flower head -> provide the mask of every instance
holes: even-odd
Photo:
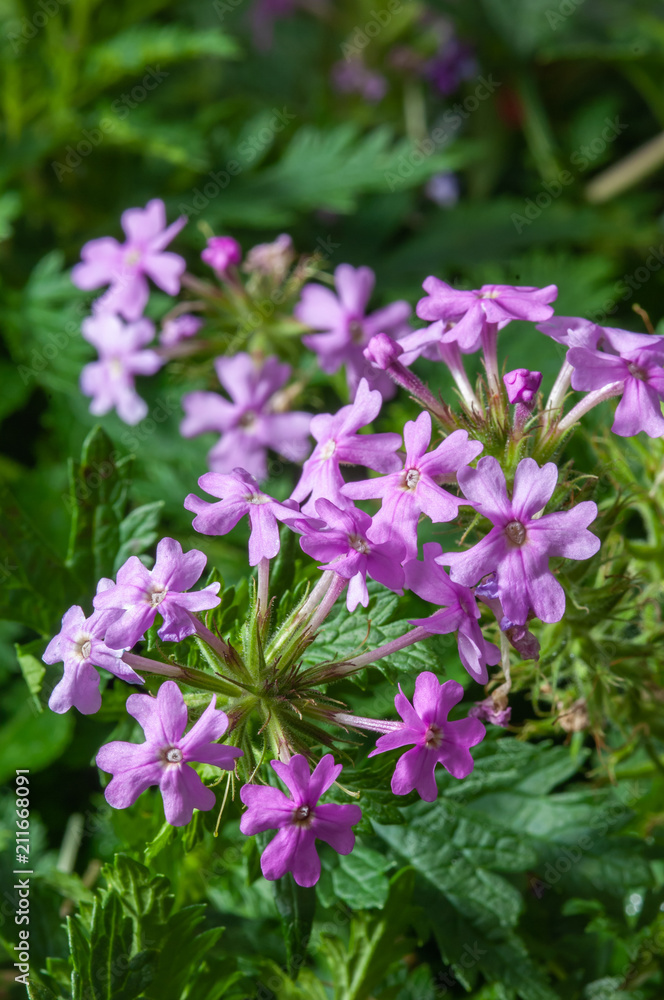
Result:
[[[259,244],[249,249],[244,266],[244,270],[250,273],[255,273],[271,279],[277,284],[282,281],[295,258],[292,239],[289,234],[283,233],[271,243]]]
[[[229,236],[210,237],[205,248],[201,254],[201,259],[206,263],[223,278],[229,267],[239,264],[242,257],[242,251],[239,243],[233,238]]]
[[[135,392],[134,375],[152,375],[163,365],[163,359],[153,350],[142,350],[154,337],[154,326],[147,318],[126,325],[116,316],[108,314],[98,314],[84,320],[82,324],[82,334],[99,352],[99,360],[86,365],[81,372],[80,384],[81,390],[85,395],[93,397],[89,410],[96,415],[103,415],[114,407],[122,420],[133,426],[147,414],[147,404]]]
[[[315,514],[315,501],[320,497],[326,498],[340,508],[348,506],[350,501],[340,493],[344,480],[340,470],[340,463],[362,465],[383,473],[392,472],[400,467],[401,462],[395,453],[402,443],[400,435],[388,432],[361,436],[357,431],[370,423],[378,416],[383,400],[379,391],[370,389],[366,379],[361,379],[353,403],[343,407],[334,414],[318,414],[311,419],[310,431],[317,443],[311,456],[305,461],[300,479],[291,497],[301,503],[310,493],[310,498],[301,510],[306,514]]]
[[[431,416],[425,411],[414,421],[406,423],[404,430],[406,457],[402,469],[382,477],[348,484],[341,488],[342,495],[355,499],[382,498],[382,506],[375,518],[371,530],[371,538],[376,541],[402,540],[406,547],[406,558],[417,558],[417,526],[420,513],[426,513],[434,523],[450,521],[456,517],[459,505],[464,502],[438,485],[436,479],[440,477],[453,477],[482,451],[482,443],[468,440],[467,430],[456,430],[431,452],[427,453],[432,431]]]
[[[380,73],[369,69],[360,56],[336,62],[332,68],[332,82],[335,89],[340,93],[356,93],[369,103],[379,103],[387,93],[388,85],[386,78]]]
[[[407,320],[411,310],[409,304],[400,300],[367,316],[366,310],[375,282],[374,272],[368,267],[355,268],[347,264],[340,264],[335,271],[336,296],[332,291],[317,283],[308,284],[303,288],[301,298],[294,312],[295,317],[310,328],[323,332],[307,335],[302,339],[305,345],[316,353],[322,370],[334,374],[344,363],[350,394],[354,394],[363,375],[386,399],[394,395],[394,387],[388,376],[377,373],[363,355],[363,350],[375,333],[384,332],[398,338],[409,331]]]
[[[404,584],[404,572],[401,566],[405,553],[405,546],[398,540],[379,542],[369,541],[368,534],[372,521],[369,515],[358,509],[341,510],[327,500],[320,498],[316,503],[316,512],[318,519],[289,521],[290,526],[303,534],[300,544],[306,553],[316,559],[326,561],[318,569],[332,571],[348,581],[347,610],[352,613],[360,602],[364,608],[368,606],[369,598],[366,582],[367,575],[398,593]]]
[[[486,457],[480,460],[476,469],[464,468],[458,474],[459,484],[464,494],[480,513],[491,520],[494,526],[482,540],[465,552],[444,554],[440,560],[451,567],[449,576],[454,581],[471,587],[488,573],[496,572],[495,586],[505,614],[513,625],[524,626],[531,611],[544,622],[552,623],[561,620],[565,607],[565,595],[562,587],[548,568],[549,556],[562,556],[573,559],[587,559],[599,550],[601,541],[586,528],[597,516],[597,505],[591,501],[583,501],[571,509],[537,517],[550,499],[557,484],[558,470],[553,462],[540,468],[532,458],[523,458],[516,469],[512,499],[508,499],[504,474],[496,458]]]
[[[487,732],[479,720],[472,718],[456,721],[448,721],[448,713],[463,697],[463,686],[452,679],[441,684],[432,672],[424,671],[417,676],[412,706],[400,687],[395,699],[395,706],[404,726],[379,738],[370,756],[406,746],[413,745],[398,761],[391,783],[392,793],[404,796],[415,789],[424,801],[435,801],[438,793],[434,772],[439,762],[455,778],[464,778],[473,770],[474,764],[469,748],[481,742]]]
[[[183,340],[187,339],[195,335],[203,325],[203,320],[199,317],[189,314],[182,314],[166,320],[162,324],[162,330],[160,336],[160,341],[163,346],[171,347]]]
[[[298,885],[306,887],[313,886],[320,879],[321,865],[315,845],[315,839],[323,840],[339,853],[345,855],[350,854],[354,846],[355,836],[351,828],[360,821],[362,814],[359,806],[352,804],[318,804],[318,800],[331,786],[342,770],[342,765],[336,765],[331,754],[324,755],[311,774],[305,756],[297,754],[286,763],[273,760],[270,765],[290,791],[290,797],[279,789],[268,786],[244,785],[240,793],[241,800],[248,808],[241,818],[240,831],[248,836],[274,829],[279,831],[262,854],[261,867],[265,879],[276,880],[290,871]]]
[[[104,643],[104,636],[109,624],[123,612],[96,611],[88,619],[80,606],[73,606],[63,615],[61,631],[49,642],[42,658],[47,664],[64,663],[64,675],[49,697],[49,708],[60,715],[73,706],[83,714],[92,714],[98,711],[101,705],[100,678],[96,668],[103,668],[126,682],[144,684],[143,679],[121,659],[123,650],[111,648]]]
[[[149,296],[148,277],[168,295],[177,295],[180,289],[180,279],[186,267],[183,257],[163,250],[187,222],[185,215],[167,227],[164,201],[153,199],[143,208],[128,209],[122,214],[121,223],[127,238],[124,244],[109,236],[85,243],[81,251],[82,261],[73,268],[71,276],[73,282],[79,289],[90,290],[109,283],[110,288],[100,301],[100,306],[105,312],[118,313],[129,321],[136,320],[142,315]]]
[[[664,338],[614,329],[603,329],[606,347],[613,353],[591,349],[586,346],[572,346],[566,356],[573,369],[571,385],[576,390],[598,390],[618,381],[624,384],[622,399],[617,406],[612,431],[621,436],[633,436],[643,430],[649,437],[660,437],[664,432],[664,420],[660,405],[664,398]]]
[[[433,634],[447,634],[456,630],[460,660],[473,679],[483,684],[488,682],[487,664],[493,665],[500,661],[500,649],[484,639],[478,621],[480,614],[472,590],[457,583],[452,582],[440,563],[443,548],[437,543],[426,543],[423,548],[424,561],[412,560],[405,564],[406,587],[428,602],[438,605],[442,608],[427,618],[411,620],[411,624],[422,626]]]
[[[237,468],[229,475],[206,473],[198,481],[199,486],[209,494],[220,498],[220,503],[210,503],[201,499],[194,494],[190,494],[185,498],[184,505],[186,509],[195,513],[193,526],[196,531],[210,535],[223,535],[229,532],[244,515],[248,514],[251,528],[249,544],[249,564],[254,567],[264,558],[270,559],[278,553],[280,545],[277,521],[283,521],[294,516],[299,506],[293,501],[278,502],[261,491],[255,478],[241,468]]]
[[[208,463],[213,472],[228,473],[239,466],[260,479],[267,478],[267,452],[269,447],[291,461],[302,461],[309,449],[308,435],[311,414],[304,412],[279,412],[280,399],[278,392],[288,379],[291,369],[289,365],[280,363],[276,357],[269,357],[259,364],[247,353],[241,352],[231,357],[218,357],[214,363],[219,380],[231,399],[214,392],[198,391],[184,395],[182,402],[185,416],[180,429],[183,437],[193,437],[203,433],[218,432],[223,436],[208,454]]]
[[[454,325],[443,335],[442,340],[448,343],[457,342],[464,353],[478,349],[484,329],[489,323],[501,329],[514,319],[534,321],[548,320],[553,314],[553,308],[548,304],[556,299],[558,289],[554,284],[541,289],[531,286],[485,285],[479,289],[468,291],[456,289],[433,275],[424,280],[423,288],[429,294],[418,302],[416,312],[419,317],[432,322],[438,320],[453,321]]]
[[[202,715],[185,736],[188,714],[181,691],[175,682],[167,681],[161,685],[156,697],[146,694],[133,694],[126,700],[127,711],[139,722],[145,733],[145,742],[141,744],[117,741],[104,745],[97,754],[96,763],[103,770],[114,775],[105,790],[106,801],[114,808],[128,808],[149,786],[158,785],[162,794],[166,819],[172,826],[183,826],[191,820],[194,808],[204,811],[212,810],[216,800],[213,791],[205,785],[190,764],[194,761],[233,771],[236,759],[243,755],[240,749],[215,743],[228,729],[228,718],[224,712],[215,708],[215,694]]]
[[[164,620],[157,634],[165,641],[179,642],[196,631],[192,613],[213,608],[220,604],[218,581],[199,591],[185,593],[199,580],[208,559],[203,552],[195,549],[183,554],[181,544],[170,538],[162,538],[157,547],[157,557],[153,568],[150,572],[136,556],[130,557],[117,573],[117,584],[96,595],[93,602],[96,609],[117,609],[125,612],[108,627],[105,642],[112,648],[130,648],[140,640],[159,613]]]

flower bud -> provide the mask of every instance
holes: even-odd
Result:
[[[387,370],[393,365],[404,352],[402,347],[394,340],[384,333],[378,333],[372,337],[363,353],[365,358],[374,366],[382,370]]]
[[[242,257],[241,247],[235,239],[229,236],[210,237],[206,248],[201,252],[201,259],[213,269],[218,274],[223,277],[230,266],[238,265]]]
[[[542,373],[525,369],[516,369],[505,374],[503,378],[510,404],[517,404],[521,403],[531,409],[534,404],[534,400],[542,381]]]

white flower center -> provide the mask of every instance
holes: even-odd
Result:
[[[526,530],[523,524],[517,520],[513,520],[506,525],[504,530],[509,540],[516,546],[522,546],[526,540]]]
[[[637,363],[630,362],[628,365],[628,370],[630,375],[639,380],[646,381],[648,377],[648,374],[646,370],[636,364]]]
[[[118,379],[123,376],[124,370],[123,364],[120,360],[116,358],[112,358],[108,363],[110,377],[113,379]]]
[[[369,545],[366,539],[356,534],[348,534],[347,538],[350,546],[361,554],[369,554],[371,550]]]
[[[440,727],[433,725],[429,725],[426,731],[424,741],[424,746],[428,749],[439,749],[443,741],[443,732]]]
[[[183,758],[183,754],[181,750],[177,747],[172,747],[167,749],[165,753],[165,758],[168,763],[175,764],[182,762]]]
[[[349,333],[351,341],[355,344],[362,344],[364,339],[364,332],[361,323],[356,320],[352,320],[348,326]]]
[[[148,595],[148,603],[155,608],[159,606],[166,597],[168,593],[168,588],[160,584],[154,584]]]
[[[261,505],[270,502],[270,498],[266,495],[259,493],[251,493],[245,495],[244,498],[245,502],[256,505]]]
[[[330,439],[321,447],[320,456],[322,459],[327,460],[331,458],[334,453],[336,449],[336,442],[332,439]]]
[[[405,480],[406,488],[410,490],[414,490],[421,478],[421,474],[419,470],[415,469],[407,469],[405,475]]]
[[[293,824],[305,827],[309,827],[313,818],[313,811],[308,805],[301,805],[294,810],[293,817]]]
[[[82,660],[88,659],[90,657],[92,649],[92,642],[91,644],[92,635],[82,632],[77,635],[75,642],[76,642],[76,651]]]
[[[495,291],[481,293],[479,297],[485,299],[497,299],[502,294],[498,291],[494,290]]]
[[[124,256],[124,263],[129,266],[133,267],[140,262],[141,258],[141,252],[135,249],[131,249]]]

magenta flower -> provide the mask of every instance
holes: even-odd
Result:
[[[574,346],[567,352],[567,360],[574,368],[571,384],[576,390],[597,390],[616,382],[624,382],[622,399],[617,406],[612,430],[615,434],[628,437],[643,431],[650,437],[660,437],[664,432],[664,420],[660,405],[664,397],[664,338],[607,328],[603,330],[607,346],[616,354],[610,354],[584,346]]]
[[[340,491],[344,483],[339,463],[362,465],[379,472],[388,473],[400,468],[401,462],[395,453],[401,444],[401,436],[395,433],[380,433],[369,435],[358,435],[357,430],[371,423],[377,416],[382,406],[382,395],[376,390],[370,390],[366,379],[361,379],[353,403],[343,407],[334,414],[318,414],[311,419],[310,432],[318,442],[310,458],[305,461],[300,479],[291,497],[300,503],[311,493],[310,499],[302,509],[303,513],[314,515],[316,500],[320,497],[326,498],[340,508],[348,506],[349,502]]]
[[[349,582],[347,597],[347,610],[352,613],[360,602],[364,608],[368,606],[369,598],[366,582],[367,575],[396,592],[401,592],[404,582],[404,572],[401,566],[405,553],[405,546],[398,539],[381,542],[369,541],[367,537],[372,521],[369,515],[358,509],[341,510],[324,498],[316,501],[318,519],[289,521],[289,525],[303,534],[300,543],[303,550],[314,559],[326,561],[318,569],[332,571]]]
[[[480,615],[473,592],[468,588],[452,582],[439,561],[443,548],[437,543],[426,543],[423,547],[424,561],[411,560],[405,566],[406,587],[428,602],[440,606],[440,610],[426,618],[411,620],[411,624],[421,626],[433,634],[446,634],[456,631],[460,660],[473,679],[484,685],[488,680],[487,664],[493,665],[500,662],[500,649],[484,639],[478,621]]]
[[[331,786],[342,770],[342,765],[336,765],[331,754],[324,755],[311,774],[306,758],[299,754],[292,757],[287,764],[273,759],[271,766],[290,792],[290,797],[280,790],[269,786],[244,785],[240,792],[241,801],[248,807],[240,822],[240,831],[247,835],[254,835],[272,829],[279,830],[261,856],[261,868],[265,879],[276,880],[291,871],[298,886],[309,887],[315,885],[320,877],[321,865],[315,845],[315,839],[323,840],[339,853],[345,855],[350,854],[354,846],[355,836],[351,827],[361,821],[362,812],[359,806],[352,804],[318,804],[318,800]]]
[[[537,324],[537,329],[557,342],[572,347],[571,336],[575,346],[585,346],[593,349],[601,345],[604,339],[604,328],[582,317],[575,317],[553,316],[552,318]]]
[[[491,695],[485,699],[474,704],[469,710],[469,717],[478,719],[503,728],[508,727],[511,717],[511,708],[507,705],[501,708]]]
[[[240,749],[215,743],[228,729],[228,718],[224,712],[215,708],[215,694],[202,715],[185,736],[188,714],[182,693],[175,682],[167,681],[160,686],[156,697],[146,694],[133,694],[126,701],[127,712],[138,721],[145,733],[146,740],[141,745],[118,740],[102,746],[96,757],[97,767],[114,775],[105,790],[105,798],[112,807],[122,809],[132,805],[142,792],[154,785],[160,786],[167,823],[181,827],[191,820],[194,808],[207,812],[214,807],[216,800],[214,792],[204,784],[190,764],[194,762],[208,764],[227,770],[233,770],[237,758],[243,755]]]
[[[73,706],[83,714],[97,713],[101,705],[100,678],[96,668],[102,668],[125,681],[140,684],[144,683],[143,679],[121,659],[123,650],[111,648],[105,644],[104,637],[107,627],[118,614],[97,611],[87,619],[80,606],[73,606],[64,614],[61,630],[49,643],[42,657],[46,664],[64,663],[64,675],[49,697],[49,708],[60,715]]]
[[[331,290],[317,283],[307,285],[303,288],[301,298],[294,311],[295,317],[305,325],[322,332],[304,336],[303,343],[317,354],[321,370],[333,374],[345,363],[349,393],[353,396],[363,375],[386,399],[394,395],[394,386],[388,376],[376,371],[363,356],[363,349],[376,333],[385,332],[397,339],[410,331],[407,321],[411,308],[405,301],[398,301],[369,315],[366,310],[375,282],[374,272],[368,267],[355,268],[347,264],[340,264],[335,271],[336,296]]]
[[[488,573],[495,572],[497,593],[507,617],[513,625],[525,625],[530,610],[543,621],[549,623],[560,621],[565,611],[565,595],[562,587],[548,568],[549,556],[560,556],[573,559],[588,559],[600,549],[600,540],[586,528],[597,517],[597,505],[591,501],[583,501],[572,509],[536,517],[550,499],[557,484],[558,472],[555,463],[548,463],[540,469],[532,457],[521,460],[516,470],[512,500],[508,499],[504,474],[496,458],[486,457],[480,460],[476,469],[462,469],[457,477],[464,494],[480,513],[493,522],[494,527],[481,541],[465,552],[443,554],[441,561],[451,566],[450,577],[455,582],[471,587]]]
[[[128,209],[122,214],[121,223],[127,239],[124,244],[109,236],[87,242],[81,250],[82,262],[74,267],[71,274],[72,281],[79,289],[90,290],[110,283],[110,288],[101,301],[101,307],[105,312],[118,313],[129,321],[136,320],[142,315],[149,297],[148,277],[169,296],[179,294],[180,280],[186,266],[183,257],[163,250],[188,221],[184,216],[167,227],[164,201],[153,199],[143,208]]]
[[[480,453],[483,447],[480,442],[468,440],[468,433],[464,430],[453,431],[433,452],[426,453],[431,439],[432,427],[430,414],[425,411],[414,421],[406,423],[404,430],[406,457],[402,470],[382,477],[346,484],[341,490],[343,495],[355,499],[382,498],[382,507],[374,518],[370,535],[375,542],[400,540],[406,545],[406,559],[417,558],[417,526],[420,514],[425,513],[436,523],[451,521],[457,516],[458,506],[465,502],[440,487],[435,480],[440,477],[453,477]]]
[[[463,697],[463,686],[452,679],[440,684],[433,672],[425,671],[417,676],[412,706],[400,688],[395,698],[395,706],[403,721],[403,726],[380,737],[369,757],[401,747],[414,744],[413,748],[402,755],[397,764],[391,783],[392,792],[397,795],[406,795],[415,789],[422,799],[429,802],[436,800],[438,792],[434,772],[438,762],[454,777],[460,779],[471,773],[475,764],[468,749],[481,742],[487,732],[479,720],[472,718],[448,722],[448,713]]]
[[[163,346],[170,347],[184,340],[194,336],[200,329],[203,325],[203,320],[199,317],[189,314],[182,314],[166,320],[162,323],[162,328],[160,336],[160,341]]]
[[[521,368],[503,374],[503,379],[510,404],[522,404],[531,409],[534,405],[536,395],[539,390],[542,380],[542,373]]]
[[[418,302],[416,310],[418,316],[428,321],[454,321],[454,325],[441,337],[444,343],[456,342],[464,353],[479,349],[482,334],[488,324],[495,324],[499,330],[513,319],[535,321],[548,320],[554,313],[549,303],[555,300],[558,288],[553,284],[542,289],[530,286],[486,285],[477,290],[468,291],[456,289],[433,275],[424,280],[423,288],[429,295]]]
[[[84,395],[93,397],[89,411],[96,415],[103,415],[114,407],[123,421],[132,425],[140,421],[148,412],[147,404],[135,392],[134,375],[152,375],[163,365],[163,359],[153,350],[141,350],[154,339],[154,326],[147,318],[125,325],[116,315],[98,314],[84,320],[81,327],[83,337],[95,346],[99,354],[99,360],[86,365],[81,372],[80,387]]]
[[[243,469],[237,467],[230,476],[217,473],[207,473],[199,478],[198,485],[208,493],[221,499],[220,503],[208,503],[192,493],[185,498],[184,508],[197,514],[193,522],[194,530],[207,535],[225,535],[248,513],[251,529],[249,544],[249,564],[254,567],[264,558],[271,559],[278,553],[280,546],[279,534],[277,521],[283,521],[294,516],[298,511],[298,505],[292,500],[278,502],[260,490],[257,481]]]
[[[203,433],[218,432],[223,436],[208,454],[208,463],[212,472],[227,473],[238,467],[245,469],[259,479],[267,479],[267,451],[269,447],[290,461],[301,462],[309,451],[308,436],[311,414],[304,412],[282,412],[283,398],[278,392],[289,378],[291,367],[280,363],[276,357],[268,357],[262,364],[256,363],[249,354],[241,352],[232,357],[218,357],[214,363],[218,378],[232,400],[214,392],[197,391],[185,395],[182,400],[185,417],[180,428],[183,437],[193,437]]]
[[[158,612],[164,620],[157,634],[165,641],[179,642],[196,631],[195,620],[191,613],[216,607],[221,602],[217,594],[221,584],[216,582],[199,591],[185,593],[199,580],[208,559],[202,551],[193,549],[184,554],[180,543],[170,538],[163,538],[158,545],[154,568],[150,572],[135,555],[130,557],[118,571],[116,585],[94,596],[93,604],[96,609],[118,609],[124,612],[107,630],[105,642],[112,648],[130,648],[138,642],[153,623]]]
[[[239,264],[242,257],[242,251],[239,243],[233,238],[229,236],[210,237],[205,248],[201,254],[201,259],[213,269],[220,277],[224,278],[229,267]]]

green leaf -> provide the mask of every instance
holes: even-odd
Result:
[[[383,909],[389,894],[389,881],[385,874],[392,862],[376,851],[358,844],[350,855],[340,857],[339,867],[334,869],[332,876],[333,886],[339,897],[353,909]]]
[[[158,536],[156,529],[159,523],[164,504],[162,500],[135,508],[119,524],[119,538],[120,546],[116,555],[113,570],[114,574],[131,555],[140,555],[154,543]]]
[[[289,974],[295,979],[305,961],[316,907],[316,888],[305,888],[296,884],[292,874],[288,873],[286,876],[276,881],[274,887],[274,896],[286,945]]]
[[[5,782],[17,767],[38,771],[46,767],[61,755],[70,742],[74,731],[74,718],[72,712],[60,715],[52,713],[39,713],[31,700],[24,703],[14,714],[10,720],[0,727],[0,782]]]

